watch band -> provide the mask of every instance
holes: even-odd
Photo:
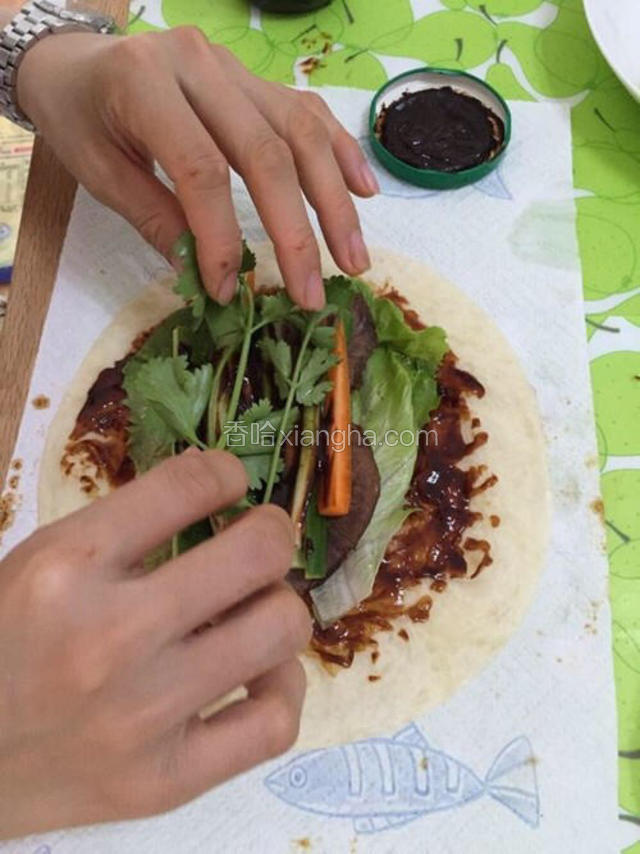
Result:
[[[62,8],[49,0],[33,0],[25,5],[5,28],[0,32],[0,113],[25,129],[35,132],[35,127],[18,106],[16,84],[19,67],[28,50],[47,36],[60,33],[89,31],[104,34],[113,33],[116,27],[115,22],[111,17],[90,12],[73,11]]]

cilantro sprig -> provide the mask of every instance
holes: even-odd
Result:
[[[274,365],[277,380],[283,390],[287,389],[283,418],[286,424],[295,400],[303,406],[321,402],[332,386],[328,381],[319,382],[320,378],[336,360],[330,351],[325,349],[309,350],[310,343],[314,332],[318,326],[327,316],[335,311],[335,306],[328,304],[323,310],[306,315],[306,326],[294,366],[289,344],[281,340],[276,346],[264,348],[264,352],[278,360]],[[275,483],[281,446],[281,441],[274,450],[262,502],[268,503],[271,499]]]
[[[149,412],[153,413],[152,423],[163,423],[162,435],[164,440],[170,442],[185,441],[202,449],[207,447],[198,437],[197,429],[209,401],[213,371],[210,364],[189,371],[186,355],[155,357],[140,366],[133,376],[128,378],[127,387],[128,394],[137,398],[148,428]]]
[[[173,246],[172,253],[179,263],[180,271],[174,291],[184,299],[191,308],[194,319],[194,326],[199,326],[204,317],[207,306],[212,304],[209,298],[201,277],[197,257],[196,239],[192,232],[188,230],[181,235]],[[239,277],[253,270],[256,265],[256,258],[243,239],[242,248],[242,259],[239,273]]]
[[[337,309],[333,303],[320,312],[306,312],[294,303],[284,290],[254,294],[247,275],[255,266],[255,257],[244,244],[242,267],[235,296],[226,306],[212,301],[205,288],[198,267],[195,238],[188,232],[182,235],[173,249],[181,267],[175,289],[187,305],[161,323],[125,368],[125,386],[130,413],[130,451],[139,472],[174,452],[178,444],[225,448],[241,458],[248,472],[252,499],[270,500],[283,467],[282,445],[303,410],[322,403],[331,387],[326,374],[335,361],[333,354],[334,329],[322,321]],[[241,399],[251,353],[262,356],[264,367],[260,384],[260,399],[244,410]],[[241,446],[232,441],[233,430],[246,432]],[[270,429],[275,434],[269,442],[262,438]]]

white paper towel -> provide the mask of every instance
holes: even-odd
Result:
[[[394,733],[382,733],[379,741],[297,757],[295,774],[278,771],[295,757],[293,753],[231,781],[174,813],[150,820],[60,832],[0,846],[0,851],[29,854],[46,844],[53,854],[278,853],[309,851],[313,854],[508,854],[601,853],[616,851],[616,728],[610,646],[607,570],[599,521],[589,505],[598,497],[597,462],[574,230],[568,109],[560,105],[514,103],[512,147],[499,170],[474,187],[443,194],[412,188],[379,171],[383,192],[377,199],[357,202],[368,242],[421,258],[459,286],[493,316],[511,342],[537,392],[548,440],[554,499],[554,520],[550,553],[537,598],[522,628],[485,671],[444,705],[415,722],[415,729],[393,741]],[[30,532],[35,524],[37,468],[47,426],[89,346],[116,311],[163,268],[163,262],[118,218],[80,192],[73,213],[28,399],[44,393],[52,400],[50,410],[26,409],[15,454],[25,462],[21,483],[22,505],[3,545],[4,550]],[[469,800],[446,810],[437,798],[410,807],[402,774],[402,744],[410,740],[415,750],[444,752],[451,782],[461,774]],[[322,94],[352,132],[364,138],[367,92],[326,89]],[[533,754],[520,787],[530,795],[494,790],[487,774],[499,753],[501,769],[530,749]],[[236,181],[237,207],[249,243],[265,238],[246,193]],[[363,794],[354,797],[354,772],[361,774]],[[387,815],[392,802],[396,817],[391,828]],[[539,795],[539,816],[531,806]]]

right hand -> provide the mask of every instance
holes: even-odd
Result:
[[[325,301],[318,247],[303,201],[303,194],[315,209],[334,260],[349,275],[361,274],[370,264],[350,191],[365,198],[378,192],[377,182],[361,149],[316,92],[301,92],[254,76],[223,46],[211,44],[197,28],[185,27],[163,32],[120,37],[68,32],[43,40],[27,52],[18,73],[18,102],[65,165],[94,196],[127,218],[157,250],[169,257],[174,242],[188,226],[196,236],[199,266],[211,296],[226,304],[234,294],[241,257],[241,239],[231,194],[229,166],[243,177],[275,250],[285,284],[292,298],[305,308],[321,309]],[[156,160],[175,183],[174,195],[152,173]]]
[[[293,534],[288,516],[274,505],[252,509],[222,533],[145,575],[139,570],[143,556],[187,525],[237,501],[247,491],[243,465],[229,453],[189,451],[173,458],[91,506],[37,531],[0,562],[0,826],[3,836],[14,837],[64,826],[135,817],[164,811],[190,799],[214,785],[290,747],[297,735],[304,690],[304,671],[295,656],[310,640],[310,618],[303,602],[283,581],[292,558]],[[249,695],[203,722],[197,711],[242,684]],[[211,620],[214,626],[195,634],[194,630]]]

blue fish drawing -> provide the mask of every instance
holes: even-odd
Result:
[[[512,201],[513,197],[504,180],[501,167],[499,166],[495,170],[479,181],[474,186],[475,189],[490,197]]]
[[[483,780],[465,765],[445,753],[430,747],[421,731],[413,722],[391,738],[374,738],[337,747],[312,751],[299,755],[270,774],[264,781],[267,788],[282,800],[302,810],[331,817],[351,819],[356,833],[371,833],[404,825],[428,814],[462,806],[487,794],[532,827],[538,827],[540,814],[534,758],[529,740],[524,736],[514,739],[498,755]]]

